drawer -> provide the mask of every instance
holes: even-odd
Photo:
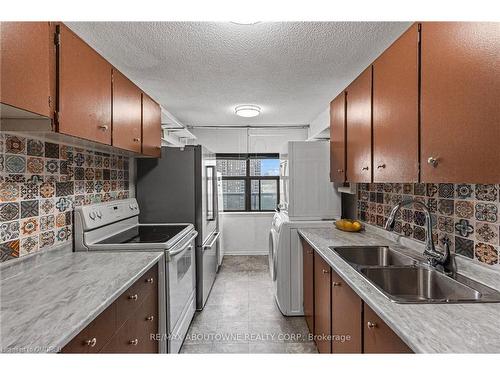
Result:
[[[113,335],[117,329],[116,318],[116,304],[113,303],[105,310],[92,322],[85,328],[71,341],[62,349],[61,353],[98,353]]]
[[[109,342],[101,350],[102,353],[158,353],[158,341],[151,339],[151,335],[158,333],[158,298],[156,294],[150,293],[139,307],[131,318],[120,328]]]
[[[134,314],[138,307],[142,305],[148,295],[154,293],[156,296],[158,292],[158,265],[155,265],[141,277],[120,296],[116,299],[117,311],[117,326],[120,326]]]

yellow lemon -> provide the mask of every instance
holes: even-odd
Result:
[[[360,222],[356,221],[352,224],[352,229],[356,231],[357,231],[361,230],[362,226]]]
[[[353,229],[353,223],[349,221],[346,221],[344,224],[344,229],[348,231],[352,231]]]

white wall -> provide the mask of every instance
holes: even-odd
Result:
[[[269,248],[269,233],[274,213],[232,213],[223,213],[221,218],[222,222],[222,249],[226,255],[267,255]]]
[[[213,152],[220,153],[279,153],[287,142],[293,140],[303,140],[307,139],[308,133],[308,128],[286,128],[282,129],[276,128],[262,129],[264,128],[252,129],[243,128],[241,129],[226,129],[222,128],[211,128],[207,129],[199,128],[195,128],[190,131],[197,137],[196,143],[203,145]]]
[[[307,140],[308,128],[271,128],[267,129],[259,128],[225,129],[221,127],[205,129],[201,128],[195,128],[190,131],[197,137],[196,143],[201,144],[216,153],[280,153],[288,141],[295,140]],[[244,213],[223,213],[221,218],[222,228],[222,247],[226,255],[268,255],[268,239],[273,213]]]
[[[311,139],[326,132],[324,131],[329,128],[330,124],[330,116],[329,107],[326,107],[310,124],[308,135],[308,139]]]

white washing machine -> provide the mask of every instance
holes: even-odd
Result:
[[[302,248],[298,233],[298,229],[305,228],[333,228],[333,220],[317,221],[290,221],[288,215],[283,212],[278,212],[274,215],[269,236],[269,263],[270,273],[273,283],[273,288],[276,301],[281,313],[287,316],[299,316],[303,315],[303,291],[302,282],[303,278],[302,273],[303,269]]]

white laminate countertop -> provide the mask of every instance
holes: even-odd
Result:
[[[379,245],[388,245],[394,249],[413,256],[422,254],[424,245],[367,225],[366,231],[358,233],[349,233],[334,229],[300,229],[299,233],[347,283],[398,335],[415,353],[500,353],[500,303],[436,304],[400,304],[392,302],[387,298],[331,249],[330,246]],[[464,275],[500,291],[500,267],[486,267],[457,256],[458,272]]]
[[[57,352],[84,328],[142,275],[163,257],[163,252],[72,252],[70,248],[45,252],[33,257],[11,261],[0,267],[0,351],[9,353],[32,353]]]

